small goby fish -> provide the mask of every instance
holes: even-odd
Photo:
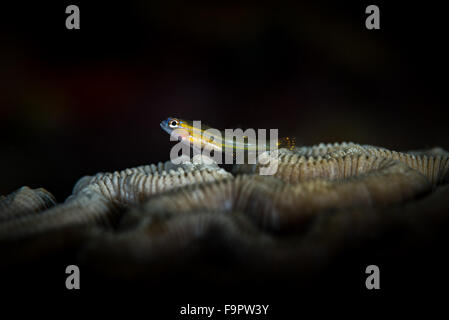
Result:
[[[221,152],[225,150],[231,150],[234,152],[238,150],[249,151],[256,151],[262,147],[263,151],[269,150],[272,145],[269,140],[261,144],[252,140],[245,136],[240,137],[243,139],[226,138],[225,132],[214,129],[201,123],[201,127],[194,126],[193,121],[170,117],[160,123],[161,128],[169,134],[173,136],[180,141],[190,143],[193,147],[201,149],[207,147],[211,150],[215,150]],[[292,150],[295,146],[295,138],[284,137],[272,143],[278,147],[276,148],[286,148]]]

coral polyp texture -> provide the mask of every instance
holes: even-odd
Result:
[[[277,172],[270,177],[257,174],[263,164],[235,165],[231,173],[216,165],[199,158],[176,165],[169,161],[110,173],[101,173],[81,178],[74,187],[73,194],[58,205],[51,194],[43,189],[34,190],[24,187],[10,195],[0,197],[0,250],[9,252],[8,263],[32,250],[35,254],[19,258],[31,260],[41,252],[56,253],[66,247],[73,248],[80,263],[102,273],[129,277],[148,276],[154,273],[183,268],[191,261],[213,261],[233,266],[250,274],[255,269],[260,271],[285,270],[305,273],[325,267],[334,258],[349,248],[381,239],[393,231],[418,242],[446,219],[449,171],[449,154],[440,148],[419,151],[397,152],[378,147],[348,143],[341,143],[279,150]],[[391,249],[402,244],[392,242],[388,244]],[[11,246],[21,248],[12,253]]]

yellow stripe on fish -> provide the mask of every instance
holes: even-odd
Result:
[[[169,117],[169,118],[161,122],[161,128],[168,133],[175,136],[178,140],[188,141],[196,148],[207,148],[221,152],[226,151],[236,152],[238,150],[246,151],[271,150],[275,148],[287,148],[291,150],[295,147],[295,139],[287,137],[285,138],[272,140],[262,139],[264,141],[258,141],[256,138],[255,130],[249,129],[244,131],[241,129],[226,129],[225,132],[212,128],[208,126],[202,125],[200,121],[192,121],[176,118]]]

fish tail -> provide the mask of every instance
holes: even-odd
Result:
[[[286,137],[279,139],[279,141],[278,148],[285,148],[289,150],[293,150],[295,148],[296,144],[296,139],[293,137]]]

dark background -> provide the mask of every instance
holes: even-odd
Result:
[[[70,194],[74,184],[81,176],[168,160],[171,143],[167,134],[160,129],[159,122],[171,115],[198,121],[220,129],[242,126],[246,128],[279,128],[281,136],[295,136],[299,145],[347,141],[377,145],[397,150],[405,150],[439,146],[449,149],[446,112],[447,59],[445,11],[437,4],[428,2],[418,5],[405,1],[395,3],[354,1],[341,4],[314,1],[291,3],[270,2],[255,4],[224,2],[204,4],[140,1],[123,3],[75,1],[52,4],[22,2],[1,7],[0,76],[0,125],[1,165],[0,194],[7,194],[24,185],[47,188],[61,202]],[[378,4],[381,14],[381,30],[366,30],[365,25],[365,8],[370,4]],[[77,3],[81,12],[81,30],[65,29],[65,7]]]
[[[2,4],[0,10],[0,168],[0,194],[7,194],[24,185],[47,188],[61,202],[69,195],[75,182],[84,175],[168,160],[171,143],[167,134],[160,129],[159,122],[169,116],[198,120],[220,129],[241,126],[248,128],[279,128],[281,136],[295,136],[299,145],[347,141],[377,145],[397,150],[406,150],[440,146],[449,150],[446,110],[447,106],[447,13],[439,4],[427,1],[416,5],[408,1],[347,1],[343,4],[315,1],[290,3],[266,2],[257,5],[224,1],[206,4],[183,3],[175,1],[127,1],[122,3],[83,1],[51,3],[21,1],[16,4]],[[243,288],[211,290],[206,283],[175,286],[177,280],[138,294],[146,304],[134,299],[133,311],[145,306],[146,317],[150,318],[156,308],[169,317],[177,314],[179,303],[186,303],[211,304],[236,303],[274,303],[270,298],[260,298],[268,292],[283,301],[273,314],[292,312],[302,316],[304,309],[313,309],[316,315],[336,311],[353,311],[358,304],[351,298],[332,309],[327,303],[338,297],[345,288],[364,299],[367,308],[360,315],[365,316],[376,310],[378,299],[386,297],[391,304],[412,312],[419,303],[397,304],[406,291],[419,300],[425,290],[419,291],[416,283],[446,290],[437,277],[445,271],[429,258],[399,262],[396,269],[367,253],[360,264],[342,263],[348,270],[337,270],[324,280],[325,292],[319,287],[311,297],[308,291],[289,294],[284,281],[274,290],[267,285],[252,289],[260,295],[250,298]],[[60,270],[74,261],[70,255],[67,261],[42,266],[42,270],[26,264],[17,270],[18,278],[3,272],[1,286],[9,279],[9,288],[15,287],[22,310],[36,311],[22,302],[24,293],[33,289],[37,292],[47,289],[70,299],[66,314],[77,309],[75,297],[89,293],[88,298],[96,306],[101,296],[94,291],[68,292],[63,286],[66,275]],[[364,290],[364,267],[374,261],[383,271],[380,293]],[[130,287],[120,292],[112,281],[104,288],[113,289],[114,299],[108,300],[102,311],[113,312],[122,305],[122,298],[138,291]],[[381,14],[381,30],[366,30],[365,25],[365,8],[371,4],[379,5]],[[65,8],[70,4],[79,5],[81,13],[81,30],[67,30]],[[45,312],[55,309],[54,300],[47,300],[46,304]],[[202,300],[191,297],[195,288],[202,293]],[[81,280],[85,289],[95,281]],[[426,265],[428,269],[413,275],[414,271]],[[30,301],[45,300],[37,293]],[[330,297],[324,304],[322,295],[327,292]],[[298,297],[310,296],[305,304]],[[407,274],[404,265],[414,266]],[[28,284],[33,278],[38,284]]]

